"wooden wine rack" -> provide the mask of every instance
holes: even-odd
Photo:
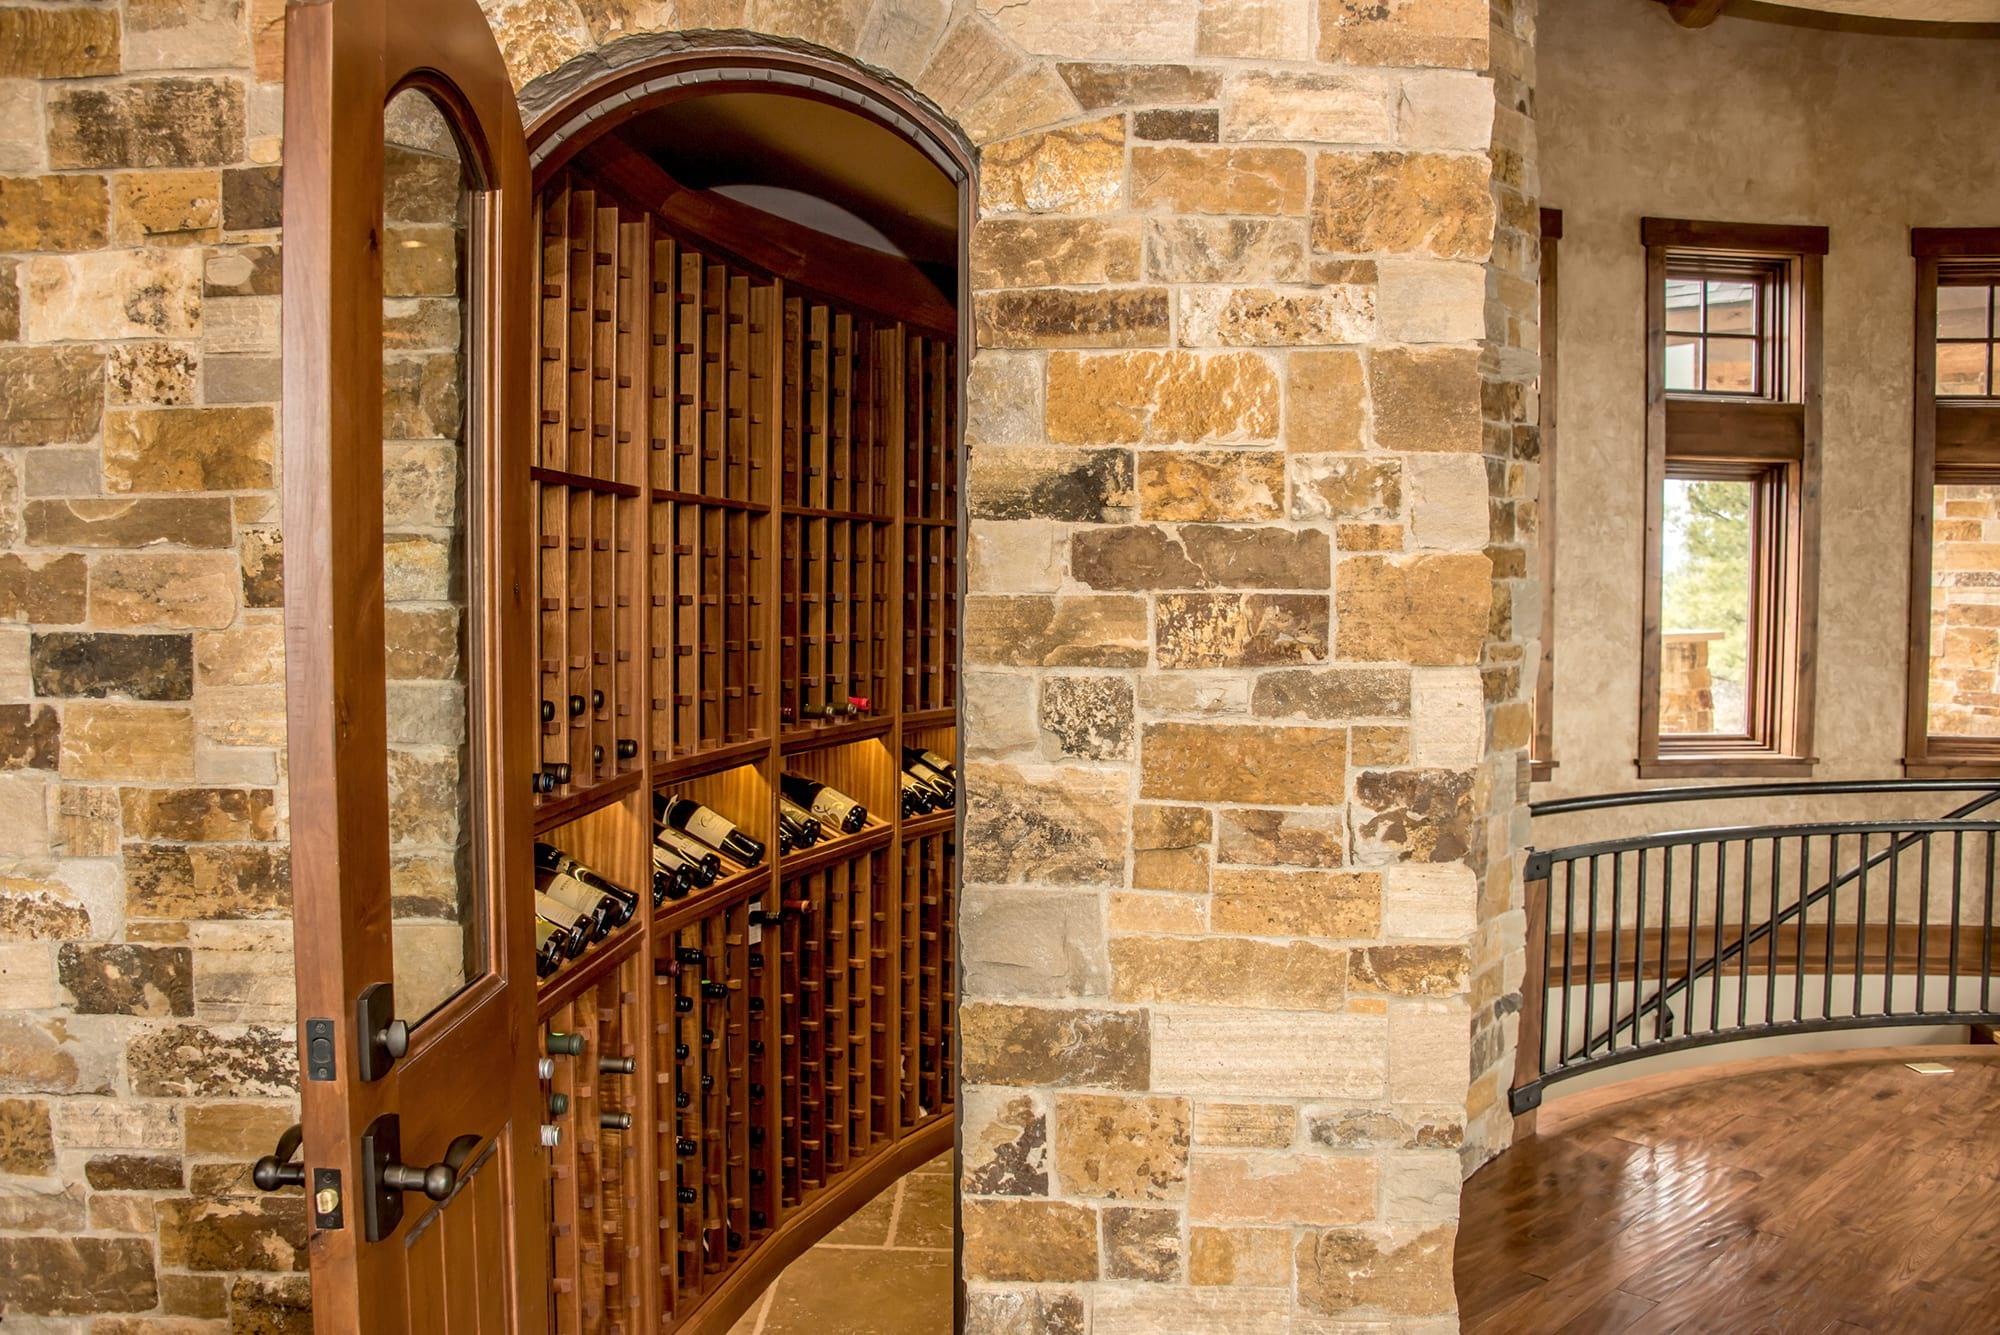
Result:
[[[537,660],[544,702],[536,835],[642,896],[639,914],[542,982],[539,1009],[549,1032],[584,1035],[582,1056],[550,1055],[548,1090],[567,1110],[548,1122],[552,1332],[723,1331],[786,1262],[901,1173],[949,1147],[954,1075],[956,812],[898,816],[903,746],[957,756],[959,493],[956,337],[821,297],[742,263],[579,174],[552,181],[540,200],[539,454],[531,478],[539,527]],[[768,846],[762,866],[725,865],[714,885],[652,904],[650,852],[655,792],[694,797]],[[778,848],[777,792],[784,771],[829,783],[868,807],[865,826],[789,853]],[[602,1075],[598,1060],[631,1058],[632,1076]],[[605,1112],[633,1118],[629,1132],[600,1127]],[[858,714],[822,713],[853,699]]]

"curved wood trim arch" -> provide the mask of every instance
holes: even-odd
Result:
[[[643,112],[689,98],[729,91],[782,92],[844,107],[898,134],[928,156],[956,186],[958,195],[958,252],[955,330],[959,353],[958,422],[966,422],[965,370],[973,347],[969,255],[977,195],[977,154],[959,127],[921,95],[835,52],[777,38],[747,41],[742,33],[669,33],[624,37],[532,81],[518,90],[535,192],[612,129]],[[934,1118],[818,1194],[776,1229],[698,1308],[688,1329],[694,1335],[724,1335],[785,1268],[895,1180],[957,1144],[956,1098],[951,1112]],[[954,1329],[963,1328],[965,1310],[959,1196],[954,1182]],[[956,528],[963,542],[970,531],[962,492]],[[964,808],[955,811],[955,833],[963,844]],[[959,465],[964,476],[963,425]]]

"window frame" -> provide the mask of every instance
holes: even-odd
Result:
[[[1640,778],[1795,777],[1809,774],[1817,762],[1813,752],[1820,515],[1823,270],[1829,235],[1824,227],[1643,218],[1646,350],[1645,537],[1637,772]],[[1754,487],[1746,725],[1742,734],[1662,735],[1660,701],[1662,666],[1665,485],[1668,479],[1749,481]],[[1764,393],[1666,390],[1666,286],[1668,277],[1698,274],[1716,277],[1758,275],[1770,285]]]
[[[1789,275],[1787,262],[1781,258],[1736,256],[1701,250],[1669,250],[1666,281],[1694,281],[1701,285],[1700,319],[1696,331],[1665,329],[1665,338],[1692,335],[1696,341],[1698,380],[1706,380],[1709,343],[1717,340],[1748,343],[1752,347],[1755,387],[1748,391],[1668,388],[1666,393],[1724,401],[1783,402],[1787,391]],[[1753,328],[1747,333],[1709,329],[1709,286],[1724,281],[1747,283],[1753,290]]]
[[[1935,495],[1937,486],[1970,483],[2000,483],[2000,395],[1946,396],[1937,394],[1937,297],[1943,276],[1976,276],[2000,284],[2000,228],[1911,228],[1911,249],[1916,271],[1913,335],[1912,507],[1904,769],[1909,777],[1960,778],[2000,777],[2000,740],[1933,735],[1929,728],[1930,642]],[[1995,317],[1989,304],[1989,328]],[[2000,392],[2000,382],[1987,387]]]
[[[1539,650],[1534,691],[1531,699],[1530,782],[1548,781],[1558,765],[1554,747],[1555,612],[1557,520],[1556,512],[1559,390],[1559,250],[1563,227],[1562,210],[1544,207],[1539,210],[1539,298],[1538,303],[1540,368],[1537,386],[1540,500],[1537,511],[1538,563],[1542,587]]]

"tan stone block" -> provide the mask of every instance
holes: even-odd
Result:
[[[1293,1104],[1277,1103],[1205,1102],[1196,1105],[1193,1129],[1194,1143],[1204,1148],[1229,1148],[1284,1149],[1294,1144],[1299,1111]]]
[[[923,61],[943,32],[951,12],[950,0],[899,0],[895,3],[877,5],[865,23],[854,51],[855,57],[864,63],[888,70],[906,79],[912,79],[920,72]]]
[[[1185,1098],[1133,1098],[1088,1094],[1063,1094],[1056,1098],[1055,1161],[1058,1180],[1064,1195],[1139,1200],[1178,1200],[1183,1195],[1189,1150],[1191,1109]]]
[[[1389,1032],[1386,1017],[1348,1014],[1194,1009],[1154,1013],[1151,1087],[1158,1092],[1222,1098],[1318,1098],[1379,1099],[1385,1091],[1389,1064]]]
[[[1231,938],[1126,937],[1109,942],[1114,1001],[1301,1010],[1337,1010],[1344,1000],[1347,970],[1345,952],[1302,942],[1279,944]]]
[[[19,252],[85,250],[101,247],[107,242],[107,195],[104,177],[95,175],[45,175],[0,178],[0,250]],[[0,29],[4,29],[7,17],[27,12],[62,12],[0,9]]]
[[[972,283],[975,289],[1039,287],[1062,284],[1124,283],[1138,280],[1140,272],[1140,225],[1137,219],[1055,218],[1001,218],[986,219],[975,226],[970,247]]]
[[[110,403],[116,405],[179,406],[195,401],[200,361],[196,349],[186,344],[144,342],[114,345],[109,351],[106,375]]]
[[[273,485],[274,410],[264,407],[197,408],[115,411],[106,415],[104,451],[106,487],[112,491],[210,491],[260,489]]]
[[[1382,338],[1403,343],[1471,342],[1484,336],[1486,316],[1486,279],[1482,265],[1459,261],[1433,260],[1382,260],[1378,266],[1379,285],[1377,303]]]
[[[1091,1335],[1150,1335],[1171,1330],[1176,1335],[1237,1335],[1241,1332],[1275,1332],[1289,1330],[1291,1300],[1287,1292],[1216,1288],[1184,1289],[1157,1285],[1143,1288],[1105,1288],[1093,1297]]]
[[[498,42],[511,79],[516,88],[555,69],[594,45],[574,5],[550,0],[490,0],[482,6]],[[736,15],[741,16],[742,4],[732,6]]]
[[[245,21],[244,0],[127,0],[125,7],[124,66],[126,70],[223,68],[241,65],[249,56],[249,32]]]
[[[66,1000],[56,981],[54,954],[50,946],[39,941],[15,944],[0,944],[0,1008],[9,1011],[38,1011],[64,1006]]]
[[[1239,716],[1248,713],[1250,687],[1248,677],[1236,674],[1202,672],[1142,676],[1138,684],[1138,702],[1147,715],[1155,719],[1181,718],[1194,719]]]
[[[1228,1223],[1350,1224],[1370,1220],[1375,1216],[1378,1179],[1377,1161],[1368,1156],[1322,1156],[1206,1151],[1193,1155],[1189,1172],[1189,1211],[1191,1219]]]
[[[1355,285],[1334,285],[1303,289],[1187,287],[1179,291],[1179,341],[1182,346],[1309,346],[1363,343],[1373,338],[1375,326],[1374,292],[1369,288]]]
[[[1208,888],[1208,847],[1211,831],[1210,813],[1200,808],[1139,804],[1132,809],[1132,885],[1136,888],[1199,894]]]
[[[980,211],[982,216],[1001,213],[1102,213],[1118,208],[1125,190],[1125,137],[1123,116],[1112,116],[1056,130],[1022,136],[988,145],[981,154]]]
[[[117,851],[121,833],[119,826],[120,807],[116,788],[64,785],[57,792],[55,822],[52,834],[52,851],[70,859],[107,857]],[[87,935],[80,931],[64,934],[71,936]]]
[[[1294,802],[1299,796],[1298,774],[1312,773],[1321,792],[1336,795],[1344,793],[1345,733],[1337,729],[1166,722],[1145,726],[1142,743],[1142,797],[1189,801]]]
[[[1401,996],[1453,996],[1463,992],[1469,984],[1471,959],[1468,947],[1436,945],[1396,945],[1356,948],[1351,953],[1349,975],[1354,990]]]
[[[1198,49],[1203,56],[1272,60],[1294,60],[1308,47],[1313,0],[1204,0],[1198,32]]]
[[[1385,252],[1479,261],[1490,255],[1495,217],[1486,156],[1388,152],[1320,153],[1314,163],[1312,238],[1315,249],[1346,254]]]
[[[84,499],[28,502],[23,511],[27,539],[32,545],[99,548],[135,548],[162,544],[206,548],[227,547],[231,540],[231,512],[227,497],[201,497],[150,499]],[[43,564],[40,577],[60,581],[52,590],[40,590],[37,600],[45,603],[58,593],[65,599],[81,587],[84,565],[83,557],[58,557]],[[0,609],[10,605],[7,589],[19,572],[10,569],[6,558],[0,558]],[[45,622],[58,618],[38,615],[32,619]]]
[[[1028,52],[1072,58],[1138,60],[1174,59],[1194,54],[1200,0],[978,0],[979,11],[991,18],[1002,33]]]
[[[1291,462],[1291,519],[1302,521],[1361,518],[1391,520],[1401,513],[1403,502],[1402,480],[1405,462],[1368,455],[1310,454],[1294,456]]]
[[[1138,146],[1132,150],[1131,203],[1135,209],[1187,214],[1296,215],[1306,211],[1307,165],[1305,154],[1290,148],[1207,148]]]
[[[30,1176],[42,1176],[52,1171],[56,1164],[52,1139],[48,1100],[39,1099],[0,1099],[0,1172]]]
[[[1028,446],[979,449],[972,462],[968,488],[968,510],[974,518],[984,520],[1053,520],[1073,523],[1120,524],[1130,519],[1136,502],[1132,455],[1126,450]],[[1004,591],[1028,592],[1036,581],[1031,581]]]
[[[1107,927],[1113,934],[1164,934],[1201,935],[1207,931],[1205,905],[1201,899],[1187,894],[1175,893],[1158,894],[1114,891],[1105,911]]]
[[[1295,451],[1356,451],[1366,448],[1369,398],[1361,354],[1351,350],[1296,351],[1287,356],[1285,427],[1284,436],[1288,449]]]
[[[1340,866],[1343,860],[1345,814],[1334,812],[1306,812],[1235,808],[1217,813],[1219,859],[1237,864],[1331,868]]]
[[[995,348],[1065,347],[1069,348],[1156,347],[1169,343],[1169,317],[1167,292],[1160,288],[1076,289],[1044,288],[981,293],[974,300],[975,335],[979,346]]]
[[[225,630],[198,634],[194,640],[194,660],[197,679],[202,685],[219,687],[274,684],[284,680],[283,645],[283,625],[275,623],[248,623]]]
[[[1056,592],[1067,576],[1070,530],[1060,523],[1036,519],[1025,519],[1012,522],[975,524],[967,542],[968,588],[975,593],[1012,594]]]
[[[1320,720],[1345,721],[1366,718],[1408,718],[1411,707],[1411,673],[1405,668],[1335,668],[1319,670],[1293,670],[1261,674],[1252,699],[1253,713],[1268,717],[1294,716]]]
[[[1330,547],[1323,531],[1251,527],[1184,525],[1173,531],[1153,524],[1076,530],[1071,542],[1071,566],[1075,579],[1094,588],[1142,591],[1208,587],[1325,589],[1330,582]]]
[[[1301,219],[1168,217],[1146,219],[1146,275],[1157,281],[1184,283],[1297,282],[1307,277],[1307,245],[1305,228]]]
[[[112,230],[116,241],[128,245],[195,245],[214,240],[219,235],[221,219],[221,183],[219,173],[211,169],[167,172],[124,173],[113,177],[112,206]]]
[[[1290,1229],[1199,1225],[1189,1229],[1189,1282],[1197,1286],[1290,1287],[1292,1275],[1292,1237]]]
[[[961,700],[962,721],[969,757],[1000,757],[1023,751],[1032,751],[1039,745],[1039,727],[1035,716],[1034,681],[1030,675],[1011,673],[969,672],[964,677]]]
[[[281,302],[275,297],[212,297],[206,300],[203,318],[203,348],[207,354],[274,354],[279,350]],[[394,374],[392,367],[385,366],[385,374]]]
[[[1410,732],[1408,728],[1386,725],[1356,725],[1350,729],[1350,759],[1355,768],[1405,765],[1410,763]]]
[[[967,12],[953,22],[916,81],[916,87],[952,115],[964,111],[1027,65],[1027,58],[1016,44],[1008,40],[982,15]]]
[[[1344,552],[1401,552],[1405,545],[1405,530],[1401,524],[1376,522],[1348,522],[1337,525],[1336,538],[1339,549]]]
[[[1065,1202],[998,1198],[967,1198],[960,1205],[963,1230],[961,1261],[963,1276],[969,1281],[1077,1282],[1098,1278],[1097,1212],[1092,1208]]]
[[[77,701],[65,706],[62,740],[61,772],[67,780],[124,779],[147,781],[191,779],[193,734],[191,712],[188,708]]]
[[[195,1013],[207,1022],[290,1024],[297,1012],[292,929],[290,923],[199,922],[192,924]],[[442,942],[451,953],[449,976],[454,984],[462,978],[464,935],[457,923],[404,923],[395,924],[399,997],[409,993],[412,1011],[421,1005],[425,1012],[455,991],[455,985],[425,993],[414,984],[444,972],[433,968],[418,944],[420,931]]]
[[[117,11],[92,7],[36,8],[9,5],[0,9],[0,78],[68,78],[117,74],[120,68],[120,27]]]
[[[966,599],[964,655],[968,664],[997,666],[1096,667],[1140,667],[1148,661],[1150,633],[1144,599],[1103,594],[1099,596],[1023,597],[974,596]]]
[[[1485,701],[1478,668],[1422,668],[1412,672],[1411,737],[1411,763],[1421,767],[1468,768],[1479,764],[1485,738]]]
[[[41,171],[45,161],[43,119],[41,105],[42,84],[35,80],[15,78],[0,78],[0,172],[26,175]],[[0,262],[0,297],[4,297],[12,267],[12,262]],[[4,320],[0,320],[0,337],[13,338],[18,333],[8,332]]]
[[[92,440],[99,430],[105,384],[103,357],[90,348],[72,348],[0,347],[0,446],[35,446]]]
[[[1361,872],[1244,870],[1217,868],[1211,904],[1211,924],[1214,930],[1262,936],[1302,936],[1341,939],[1367,939],[1379,934],[1381,919],[1381,882],[1378,874]]]
[[[965,391],[968,408],[964,429],[967,448],[977,452],[981,446],[1033,445],[1043,440],[1043,361],[1035,354],[981,349],[973,359],[967,373]]]
[[[23,331],[34,342],[86,341],[139,338],[188,338],[200,332],[200,252],[190,249],[97,252],[32,258],[23,263]]]
[[[116,553],[100,556],[93,562],[90,574],[90,619],[93,626],[110,628],[153,627],[212,629],[229,625],[236,616],[238,573],[236,561],[225,553]]]
[[[223,788],[124,788],[120,793],[122,826],[127,838],[184,842],[234,840],[267,841],[277,837],[277,816],[273,793],[266,790]]]
[[[1043,64],[1017,73],[999,85],[961,114],[961,127],[974,144],[982,145],[1074,118],[1079,106],[1051,65]]]
[[[1269,361],[1254,352],[1205,356],[1176,351],[1088,355],[1056,351],[1049,356],[1047,426],[1049,440],[1075,444],[1189,443],[1266,439],[1277,433],[1279,403],[1277,377]]]
[[[755,31],[802,40],[838,51],[852,51],[870,5],[866,0],[751,0],[747,26]]]
[[[1226,86],[1223,107],[1223,137],[1230,140],[1285,140],[1336,143],[1387,143],[1396,135],[1396,89],[1370,72],[1309,73],[1253,70],[1236,74]]]
[[[1462,1176],[1458,1154],[1449,1148],[1389,1154],[1382,1157],[1382,1219],[1386,1222],[1455,1222],[1458,1217]]]
[[[1491,17],[1483,0],[1326,0],[1319,0],[1319,59],[1349,64],[1443,66],[1478,69],[1486,65]]]
[[[1338,1149],[1456,1150],[1463,1144],[1463,1108],[1359,1105],[1348,1107],[1316,1107],[1307,1110],[1307,1132],[1312,1143]]]
[[[964,995],[976,997],[1053,997],[1106,995],[1109,981],[1101,906],[1096,894],[997,892],[968,887],[960,903],[962,984]],[[1045,878],[1039,867],[1030,874]]]
[[[1162,594],[1155,599],[1156,648],[1161,668],[1257,667],[1319,662],[1326,658],[1330,636],[1328,599],[1323,595],[1266,593],[1236,594]]]
[[[1007,884],[1110,885],[1122,880],[1129,783],[1121,772],[1073,768],[1029,768],[982,764],[968,767],[965,776],[967,827],[965,874],[969,880]]]
[[[1483,152],[1494,142],[1495,98],[1493,81],[1482,75],[1455,70],[1435,70],[1408,74],[1400,81],[1396,141],[1406,147]]]
[[[1084,1301],[1078,1290],[1047,1287],[988,1288],[968,1285],[964,1335],[1084,1335],[1088,1328]]]
[[[1492,564],[1485,555],[1465,554],[1408,557],[1354,556],[1341,561],[1336,571],[1336,623],[1338,656],[1353,660],[1412,663],[1423,666],[1478,663],[1480,657],[1492,595]]]
[[[1477,885],[1472,868],[1459,863],[1401,863],[1384,869],[1384,934],[1397,939],[1465,940],[1475,929]]]
[[[1150,1055],[1148,1012],[1041,1007],[985,1002],[968,1002],[959,1009],[964,1080],[973,1083],[1138,1089],[1147,1086]]]
[[[973,1086],[960,1089],[960,1184],[967,1195],[1046,1196],[1049,1184],[1048,1118],[1044,1100],[1037,1094],[987,1086]]]
[[[1371,1309],[1393,1317],[1448,1316],[1456,1310],[1452,1269],[1456,1227],[1448,1224],[1428,1229],[1413,1228],[1332,1229],[1301,1234],[1295,1254],[1298,1301],[1309,1310],[1343,1317],[1357,1309]]]
[[[1284,455],[1273,451],[1205,450],[1174,449],[1141,451],[1137,460],[1137,489],[1141,516],[1154,522],[1267,521],[1283,517]]]
[[[1390,1095],[1398,1103],[1462,1103],[1467,1088],[1470,1053],[1470,1022],[1464,1002],[1435,1000],[1394,1003],[1389,1007]]]
[[[1470,551],[1485,549],[1492,532],[1485,463],[1479,455],[1452,453],[1413,456],[1403,462],[1409,484],[1412,526],[1417,546],[1424,549]]]

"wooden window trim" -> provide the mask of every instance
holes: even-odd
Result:
[[[2000,265],[2000,228],[1914,228],[1911,237],[1916,276],[1913,340],[1912,501],[1906,685],[1905,772],[1909,777],[2000,778],[2000,739],[1961,738],[1932,735],[1929,730],[1929,657],[1934,496],[1939,483],[2000,481],[2000,399],[1940,398],[1936,392],[1937,352],[1937,295],[1941,271],[1959,264],[1989,262]]]
[[[1538,561],[1542,586],[1539,659],[1532,703],[1534,724],[1530,749],[1530,780],[1534,783],[1550,779],[1559,762],[1555,758],[1553,729],[1555,652],[1556,519],[1559,381],[1559,246],[1562,235],[1562,211],[1544,207],[1540,211],[1539,313],[1539,459],[1540,501],[1537,514],[1539,545]]]
[[[1638,765],[1640,778],[1798,777],[1814,767],[1823,361],[1823,263],[1828,237],[1826,228],[1645,218],[1640,226],[1646,266],[1646,418],[1644,559]],[[1661,737],[1660,728],[1664,491],[1669,475],[1739,478],[1758,482],[1758,533],[1763,542],[1753,553],[1753,656],[1746,736]],[[1668,273],[1685,250],[1783,265],[1785,300],[1781,399],[1669,393],[1665,387],[1665,287]]]

